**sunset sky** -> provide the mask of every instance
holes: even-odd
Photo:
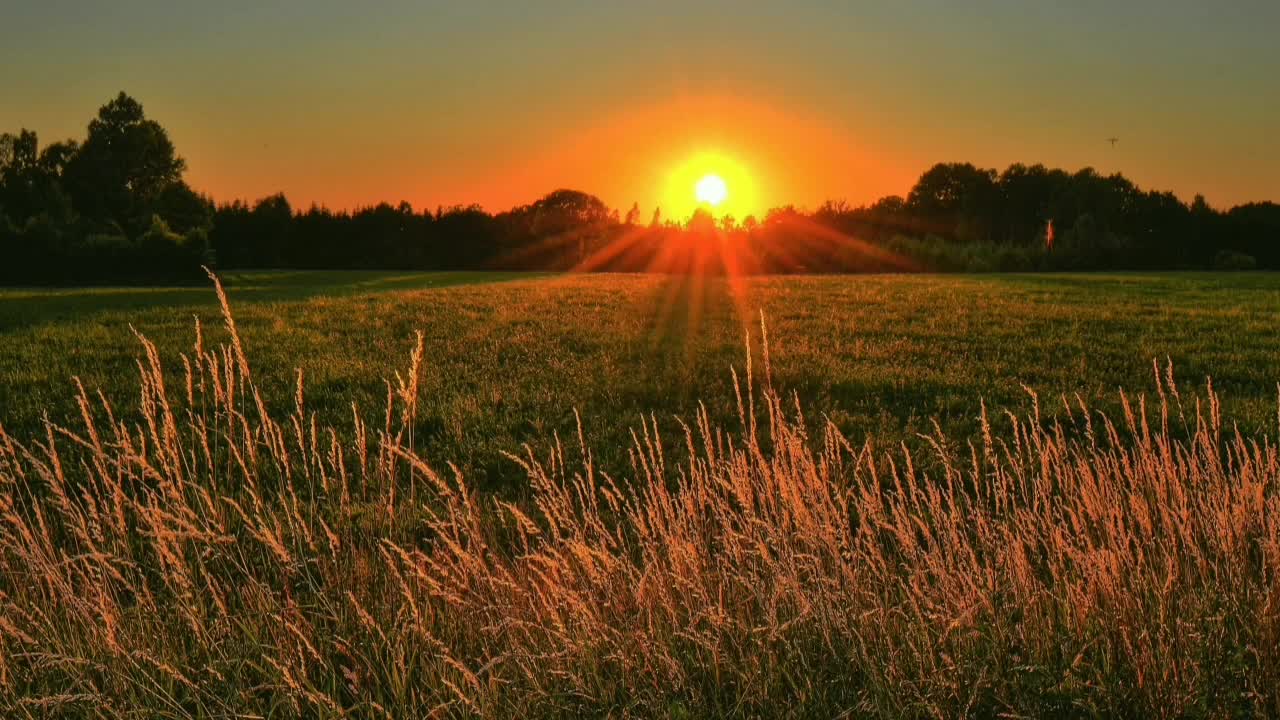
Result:
[[[585,189],[624,211],[637,200],[646,218],[656,204],[678,214],[692,163],[729,163],[727,182],[740,214],[786,203],[812,207],[828,198],[863,203],[887,194],[904,194],[928,164],[954,160],[1001,168],[1014,161],[1121,172],[1145,187],[1204,194],[1215,207],[1280,197],[1280,1],[1145,0],[1054,3],[1019,1],[805,2],[379,2],[374,8],[351,2],[199,3],[128,0],[116,2],[7,2],[0,28],[0,130],[36,129],[44,142],[82,135],[93,112],[120,89],[133,94],[166,129],[189,164],[188,182],[222,201],[284,191],[297,207],[317,202],[337,209],[403,198],[418,207],[477,202],[494,211],[529,202],[557,186]]]

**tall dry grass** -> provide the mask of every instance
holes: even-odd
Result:
[[[1271,439],[1244,437],[1224,424],[1211,387],[1195,399],[1157,367],[1154,403],[1122,397],[1118,422],[1068,399],[1058,421],[1042,418],[1034,394],[1026,416],[983,417],[983,435],[966,444],[937,435],[922,439],[923,455],[848,441],[834,426],[811,419],[773,384],[748,361],[738,388],[739,428],[716,428],[703,410],[673,438],[651,417],[636,427],[628,480],[597,467],[582,434],[541,458],[528,448],[513,457],[529,476],[528,499],[515,503],[477,494],[457,471],[417,455],[411,440],[423,362],[420,343],[404,376],[389,384],[385,413],[369,424],[353,406],[349,433],[323,428],[308,411],[301,374],[291,415],[272,417],[254,379],[220,287],[230,343],[206,348],[199,326],[179,383],[167,382],[156,347],[140,336],[140,414],[124,418],[80,389],[81,422],[74,428],[48,422],[44,437],[22,442],[0,431],[0,709],[6,717],[806,716],[813,717],[1263,716],[1280,714],[1280,507],[1276,448]]]

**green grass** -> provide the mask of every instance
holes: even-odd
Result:
[[[1047,411],[1057,412],[1059,395],[1079,393],[1089,404],[1112,405],[1118,387],[1134,392],[1153,388],[1151,360],[1172,360],[1180,381],[1200,383],[1210,375],[1226,401],[1225,413],[1252,431],[1274,428],[1280,280],[1268,274],[891,276],[773,277],[744,280],[749,317],[741,318],[724,281],[629,275],[549,276],[469,273],[263,272],[229,274],[228,292],[255,371],[274,408],[291,408],[295,367],[305,372],[309,407],[340,428],[350,425],[350,401],[375,418],[385,404],[386,380],[405,367],[416,329],[426,340],[423,404],[416,435],[427,458],[454,462],[485,488],[524,477],[500,452],[572,430],[575,407],[601,448],[619,448],[605,463],[622,464],[630,426],[651,413],[665,426],[674,414],[689,416],[703,400],[717,421],[734,418],[730,366],[743,370],[745,331],[759,336],[758,310],[766,316],[779,388],[797,392],[810,415],[828,414],[848,435],[892,441],[931,431],[931,418],[956,437],[972,435],[981,398],[993,409],[1026,408],[1023,383],[1038,392]],[[0,289],[0,421],[17,438],[40,433],[42,412],[59,421],[74,416],[73,375],[124,409],[135,405],[137,341],[129,325],[156,342],[176,384],[180,352],[191,349],[194,316],[200,318],[210,343],[225,340],[211,288],[99,288],[55,290]]]
[[[740,285],[671,277],[255,273],[233,276],[230,300],[253,373],[231,349],[212,291],[99,289],[0,293],[0,627],[0,715],[7,717],[837,717],[1270,717],[1280,711],[1280,541],[1273,317],[1280,298],[1270,275],[755,278]],[[421,385],[397,398],[383,434],[384,378],[405,372],[418,329],[423,338]],[[94,409],[87,429],[74,417],[72,374],[112,399],[117,424]],[[194,315],[204,324],[203,361],[188,392],[177,355],[192,348]],[[742,376],[752,356],[754,399],[740,421],[730,365]],[[293,367],[301,367],[318,427],[295,415]],[[767,317],[773,389],[765,383],[758,311]],[[212,378],[264,389],[267,411]],[[1155,383],[1152,358],[1176,365],[1179,383]],[[160,358],[132,359],[143,352],[129,325],[156,341]],[[1047,423],[1076,392],[1090,409]],[[1116,407],[1120,388],[1148,402],[1138,414]],[[1197,386],[1208,373],[1225,402]],[[946,436],[921,441],[936,417]],[[692,421],[688,447],[673,414]],[[573,408],[581,410],[587,437],[577,439]],[[43,433],[41,413],[66,426]],[[351,420],[352,399],[368,423]],[[1021,388],[1039,392],[1039,411]]]

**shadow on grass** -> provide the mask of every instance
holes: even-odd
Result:
[[[222,276],[230,299],[235,303],[302,301],[319,297],[345,297],[393,291],[436,289],[464,285],[497,283],[546,277],[546,273],[488,272],[470,272],[300,271],[231,271]],[[102,312],[133,312],[164,308],[211,308],[217,303],[212,284],[188,287],[150,287],[0,288],[0,332],[71,318],[80,318]]]

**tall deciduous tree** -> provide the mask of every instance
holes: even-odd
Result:
[[[23,129],[16,135],[9,133],[0,134],[0,209],[20,223],[38,211],[36,205],[36,178],[38,167],[38,138],[34,131]]]
[[[0,212],[8,216],[15,225],[24,225],[32,218],[39,216],[57,222],[67,222],[73,215],[69,201],[61,189],[61,176],[67,160],[75,152],[76,144],[71,141],[55,143],[39,150],[37,133],[24,129],[16,135],[7,133],[0,135]]]
[[[186,164],[178,155],[164,128],[158,122],[146,118],[141,103],[122,92],[100,109],[97,116],[89,123],[87,139],[66,165],[67,185],[77,210],[92,222],[106,226],[114,225],[128,232],[139,232],[149,227],[156,200],[170,186],[180,181]]]

